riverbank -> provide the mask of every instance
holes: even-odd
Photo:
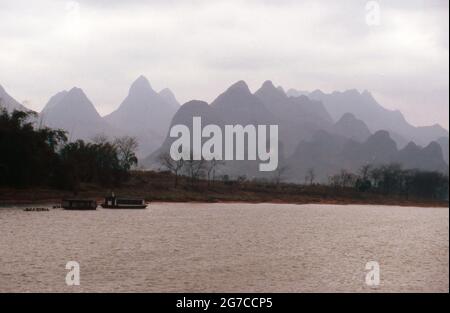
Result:
[[[183,176],[179,179],[176,187],[174,183],[174,176],[167,173],[147,172],[133,172],[130,180],[118,187],[103,187],[93,184],[83,184],[74,192],[41,187],[21,189],[0,187],[0,205],[13,205],[43,203],[59,203],[62,198],[90,198],[102,201],[104,197],[114,191],[115,195],[143,198],[152,202],[205,202],[209,203],[220,202],[272,203],[313,204],[362,204],[408,206],[431,207],[449,207],[448,201],[426,199],[408,198],[404,196],[398,196],[358,192],[350,188],[339,188],[323,185],[310,185],[280,184],[256,182],[217,181],[211,182],[204,180],[197,181],[193,183]]]

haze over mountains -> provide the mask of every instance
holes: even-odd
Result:
[[[115,111],[103,117],[99,115],[92,103],[81,89],[75,87],[68,91],[62,91],[52,96],[40,114],[41,123],[50,127],[68,130],[70,140],[82,139],[90,140],[99,135],[111,138],[124,135],[136,137],[139,144],[138,157],[146,156],[159,147],[166,134],[171,120],[174,114],[180,106],[173,93],[167,88],[158,93],[153,90],[145,76],[141,76],[132,83],[127,96]]]
[[[193,101],[184,104],[174,117],[172,124],[185,124],[191,129],[193,116],[201,116],[204,125],[212,123],[222,127],[227,124],[240,124],[244,125],[273,124],[279,125],[280,155],[279,166],[287,169],[286,180],[301,181],[308,171],[313,168],[319,181],[326,181],[328,177],[342,170],[355,171],[364,164],[380,165],[387,163],[400,163],[409,168],[447,172],[448,168],[440,145],[430,141],[424,149],[412,143],[400,150],[388,131],[383,130],[372,132],[363,120],[358,118],[352,113],[344,113],[335,123],[320,100],[310,100],[308,96],[288,97],[282,88],[277,88],[268,80],[253,95],[244,81],[239,81],[230,87],[209,105],[205,102]],[[226,161],[222,172],[236,176],[245,174],[249,177],[266,177],[271,175],[259,172],[255,162],[243,161]],[[144,166],[159,168],[158,157],[168,152],[172,143],[176,138],[166,137],[163,146],[143,161]],[[369,96],[366,92],[358,95],[365,97]],[[367,105],[363,101],[360,105]]]
[[[4,107],[8,112],[11,112],[15,110],[28,111],[28,109],[18,102],[7,93],[4,88],[0,85],[0,107]]]
[[[367,140],[371,136],[371,132],[367,126],[363,121],[358,119],[351,113],[346,113],[332,126],[332,133],[354,140],[358,142],[363,142]]]
[[[448,136],[448,131],[436,124],[431,126],[420,127],[416,127],[408,123],[400,111],[396,110],[389,110],[381,106],[368,91],[360,92],[354,89],[341,92],[335,92],[327,94],[319,90],[310,92],[290,90],[290,95],[300,94],[307,95],[308,97],[322,102],[335,122],[346,113],[351,113],[357,118],[363,120],[372,132],[380,130],[388,130],[393,138],[399,146],[405,146],[409,141],[413,141],[420,145],[425,145],[438,138]]]
[[[184,124],[191,128],[192,116],[201,116],[203,125],[212,123],[222,126],[229,124],[274,124],[279,125],[280,155],[279,166],[288,169],[286,179],[300,182],[311,167],[316,171],[318,180],[324,180],[342,169],[353,171],[364,164],[401,163],[407,168],[415,168],[448,172],[448,131],[437,125],[425,127],[416,127],[408,123],[400,112],[384,109],[367,90],[361,93],[355,90],[326,94],[317,90],[313,92],[290,90],[286,93],[282,87],[275,87],[271,81],[267,81],[253,94],[245,82],[240,81],[232,85],[210,104],[202,101],[190,101],[181,106],[172,92],[167,88],[157,93],[143,75],[132,83],[127,96],[115,111],[103,117],[99,115],[95,107],[82,90],[75,87],[67,91],[62,91],[52,96],[40,114],[41,123],[48,126],[68,130],[70,140],[91,139],[100,134],[112,137],[127,135],[137,137],[140,147],[138,153],[142,166],[149,168],[161,168],[158,160],[160,155],[167,152],[174,139],[168,136],[169,125]],[[231,175],[246,175],[250,177],[265,175],[257,171],[257,161],[228,161],[222,172]],[[27,109],[15,100],[0,86],[0,98],[7,111]]]
[[[444,160],[441,146],[434,142],[423,148],[411,142],[405,147],[399,150],[395,142],[390,136],[388,132],[383,130],[377,132],[369,137],[364,142],[360,142],[324,131],[320,131],[315,134],[312,140],[300,142],[295,152],[285,163],[288,170],[287,179],[292,181],[296,181],[307,176],[310,169],[313,169],[317,180],[324,181],[329,177],[337,173],[343,169],[349,172],[355,173],[364,165],[369,165],[376,166],[394,163],[400,164],[406,169],[418,169],[448,173],[448,164]]]
[[[75,87],[67,91],[62,91],[51,97],[49,101],[40,114],[41,123],[50,127],[64,129],[68,131],[68,136],[70,140],[83,139],[91,139],[97,135],[111,135],[118,134],[99,114],[92,103],[85,94],[82,89]]]
[[[144,76],[140,76],[131,86],[127,97],[123,100],[118,109],[103,118],[109,123],[109,124],[129,135],[137,138],[140,145],[139,156],[146,156],[154,150],[159,147],[168,131],[168,127],[173,116],[180,106],[172,92],[167,88],[158,93],[153,90],[148,80]]]
[[[304,97],[298,98],[290,98],[282,91],[275,88],[271,81],[266,81],[259,90],[252,94],[247,85],[244,81],[239,81],[228,88],[225,92],[220,95],[209,105],[205,102],[199,101],[191,101],[183,105],[175,115],[171,125],[182,124],[192,127],[192,117],[201,115],[203,124],[215,124],[224,129],[224,125],[279,125],[279,144],[283,149],[279,156],[282,160],[285,155],[291,154],[300,140],[309,139],[317,130],[326,129],[330,130],[333,124],[330,117],[321,103]],[[239,161],[227,161],[227,174],[232,175],[237,175],[245,173],[249,175],[258,175],[258,170],[255,162]],[[159,155],[167,153],[175,138],[166,137],[163,146],[142,162],[147,166],[157,163]]]

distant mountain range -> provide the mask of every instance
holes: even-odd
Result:
[[[283,148],[282,157],[293,152],[298,142],[304,139],[309,139],[319,129],[332,129],[332,120],[321,103],[307,98],[289,98],[282,90],[275,88],[271,81],[266,81],[258,91],[252,94],[245,82],[239,81],[228,88],[225,92],[220,95],[209,105],[205,102],[199,101],[192,101],[183,105],[173,118],[172,125],[183,124],[192,127],[192,117],[200,116],[204,124],[215,124],[221,126],[238,124],[243,125],[279,125],[279,136],[280,144]],[[257,176],[255,162],[235,161],[227,161],[227,169],[230,175],[246,173]],[[151,166],[157,162],[160,155],[168,152],[174,138],[166,137],[163,146],[143,161],[144,165]]]
[[[355,173],[364,165],[371,165],[376,166],[385,164],[396,163],[400,164],[406,169],[417,169],[444,172],[442,173],[448,173],[448,164],[444,159],[441,146],[437,142],[432,142],[424,148],[422,148],[411,142],[405,147],[399,150],[396,144],[387,131],[379,131],[368,137],[366,141],[360,142],[338,135],[329,133],[325,131],[317,131],[312,140],[300,142],[295,152],[285,163],[288,170],[286,178],[292,181],[297,181],[302,178],[306,177],[310,168],[314,170],[317,181],[325,181],[331,176],[343,169]]]
[[[40,114],[42,124],[55,128],[63,128],[69,132],[70,139],[92,139],[100,134],[108,137],[114,137],[125,135],[136,137],[139,144],[138,156],[142,157],[146,156],[159,147],[167,132],[171,119],[180,106],[173,93],[167,88],[158,93],[152,89],[149,82],[144,76],[140,76],[131,86],[128,95],[115,111],[104,117],[100,116],[91,102],[80,88],[74,88],[69,91],[62,91],[52,96]]]
[[[360,92],[354,89],[341,92],[334,92],[330,94],[326,94],[319,90],[316,90],[312,92],[298,91],[291,89],[290,96],[305,95],[312,99],[317,100],[322,102],[332,118],[336,121],[347,113],[351,113],[357,118],[363,120],[371,131],[386,130],[390,132],[391,136],[401,148],[411,141],[421,145],[426,145],[432,141],[442,137],[449,137],[449,132],[437,124],[430,126],[416,127],[408,123],[400,111],[396,110],[389,110],[381,106],[368,91]]]
[[[271,81],[267,81],[253,94],[245,82],[239,81],[231,86],[210,104],[202,101],[190,101],[181,106],[170,89],[164,89],[159,92],[154,91],[149,82],[143,75],[132,83],[127,96],[115,111],[103,117],[99,115],[92,103],[81,89],[75,87],[67,91],[62,91],[51,97],[38,116],[42,124],[67,130],[71,139],[91,139],[101,134],[111,137],[126,135],[137,137],[140,147],[138,153],[142,166],[149,168],[160,168],[158,161],[160,155],[167,152],[174,139],[168,136],[169,125],[184,124],[192,128],[192,116],[201,116],[204,125],[212,123],[222,126],[229,124],[279,124],[280,154],[280,166],[289,168],[287,177],[291,180],[301,180],[309,168],[314,168],[319,179],[324,180],[330,175],[341,169],[355,170],[360,166],[368,163],[379,164],[387,162],[400,162],[406,167],[444,171],[448,172],[448,131],[437,125],[425,127],[416,127],[408,123],[400,112],[384,109],[367,90],[361,93],[355,90],[326,94],[318,90],[311,92],[290,89],[286,93],[282,87],[275,87]],[[233,161],[227,163],[223,171],[230,175],[246,175],[250,177],[265,175],[259,172],[254,161]],[[0,85],[0,102],[8,110],[29,110],[13,99]]]

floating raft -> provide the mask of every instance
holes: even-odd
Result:
[[[25,208],[24,211],[29,212],[40,212],[49,211],[49,208],[44,208],[41,207],[37,208]]]

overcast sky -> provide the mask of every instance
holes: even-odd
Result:
[[[50,96],[61,90],[77,86],[82,87],[102,115],[113,111],[124,98],[132,81],[142,74],[148,78],[156,91],[168,86],[182,103],[195,98],[210,101],[235,81],[244,79],[254,92],[267,78],[287,89],[292,88],[307,90],[320,89],[327,92],[354,88],[371,91],[381,104],[389,108],[401,110],[409,121],[416,125],[439,123],[448,129],[449,99],[449,27],[448,0],[398,1],[378,1],[380,12],[378,26],[372,8],[366,8],[367,1],[354,0],[342,1],[249,0],[245,1],[229,0],[188,1],[166,0],[147,1],[89,0],[74,1],[54,0],[29,1],[21,0],[0,0],[0,84],[20,102],[25,101],[30,108],[40,111]]]

